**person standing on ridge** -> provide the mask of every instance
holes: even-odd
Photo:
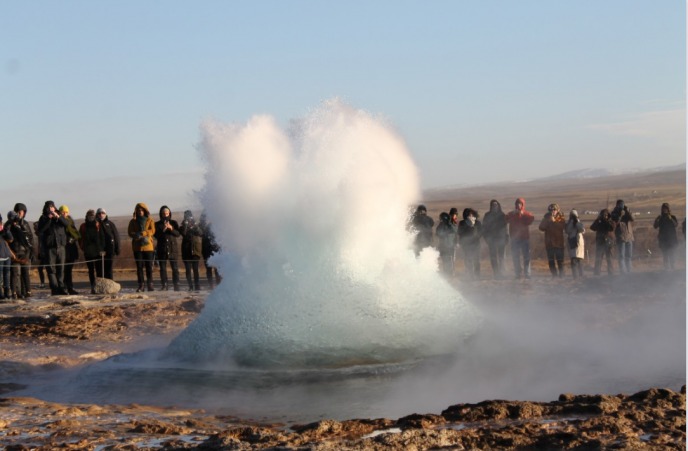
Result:
[[[128,225],[128,234],[132,239],[132,248],[136,262],[138,286],[137,292],[143,292],[146,279],[148,291],[154,291],[153,280],[153,266],[154,250],[153,237],[155,233],[154,221],[150,217],[149,208],[143,203],[137,203],[135,209],[134,214]],[[144,267],[146,278],[144,281]]]
[[[202,239],[202,251],[204,263],[206,270],[206,274],[210,289],[213,290],[215,284],[213,280],[213,271],[215,276],[215,282],[219,285],[222,279],[217,270],[217,268],[209,265],[208,261],[211,256],[220,252],[220,248],[216,241],[211,224],[204,211],[200,216],[199,226],[203,234]]]
[[[199,262],[202,256],[202,230],[196,224],[191,210],[184,211],[184,219],[180,227],[180,231],[183,237],[182,244],[182,258],[184,262],[186,273],[186,277],[190,291],[200,291],[199,268]],[[192,280],[192,271],[193,273],[193,283]]]
[[[547,255],[549,268],[553,277],[563,277],[564,273],[564,251],[565,247],[564,234],[564,230],[566,225],[565,220],[557,204],[551,204],[548,208],[548,213],[545,214],[539,226],[539,230],[544,232],[545,244]]]
[[[526,279],[530,279],[531,275],[530,260],[530,239],[529,226],[534,222],[534,216],[525,210],[525,200],[519,197],[515,202],[515,209],[504,216],[505,223],[509,225],[509,233],[511,240],[511,247],[516,279],[520,279],[523,272]],[[522,255],[523,261],[523,271],[520,260]]]
[[[452,223],[450,215],[445,212],[442,212],[439,218],[440,222],[436,229],[435,233],[438,238],[438,249],[440,254],[440,258],[442,262],[442,270],[448,277],[452,277],[454,272],[454,255],[458,230],[458,226]]]
[[[97,221],[95,210],[89,209],[86,214],[85,221],[80,227],[80,234],[81,238],[79,243],[87,263],[89,279],[91,287],[91,294],[96,294],[95,287],[96,277],[103,278],[103,270],[101,262],[101,254],[105,248],[105,236],[101,227],[101,223]]]
[[[113,265],[114,261],[114,257],[120,255],[120,239],[118,230],[113,222],[109,220],[106,210],[102,208],[98,208],[96,215],[96,219],[100,224],[100,228],[103,232],[105,240],[105,245],[104,250],[105,254],[104,261],[104,272],[103,277],[114,281]]]
[[[41,237],[41,242],[44,253],[44,259],[43,263],[45,263],[52,295],[67,295],[68,293],[65,288],[64,281],[65,247],[67,242],[66,231],[69,221],[62,216],[56,208],[54,202],[49,200],[45,202],[41,217],[39,219],[38,233]]]
[[[477,211],[471,208],[465,208],[462,214],[464,219],[458,223],[458,230],[459,244],[463,252],[465,266],[467,274],[474,280],[480,280],[480,239],[482,235],[482,224],[478,219],[479,215]]]
[[[633,229],[634,216],[625,204],[623,200],[618,199],[615,207],[611,213],[611,218],[616,224],[615,233],[616,247],[620,273],[632,273],[632,264],[633,244],[634,240]]]
[[[661,213],[654,221],[653,227],[659,230],[658,239],[658,243],[663,254],[664,270],[673,270],[675,266],[675,251],[678,246],[678,240],[676,232],[678,225],[678,221],[677,217],[671,214],[671,210],[668,203],[663,203],[661,207]]]
[[[27,207],[22,203],[18,203],[14,205],[12,220],[8,214],[8,221],[4,227],[11,233],[13,240],[10,244],[10,248],[15,255],[16,259],[11,265],[11,270],[12,290],[17,298],[27,298],[32,296],[31,287],[30,272],[31,266],[30,262],[34,260],[33,235],[32,229],[30,225],[26,220]]]
[[[411,229],[416,232],[415,243],[414,249],[416,257],[418,257],[424,248],[432,246],[432,241],[434,222],[427,214],[427,208],[423,205],[419,205],[416,210],[416,211],[411,220]]]
[[[70,223],[65,229],[66,233],[65,257],[64,280],[65,287],[69,295],[75,295],[80,294],[73,288],[73,275],[74,263],[78,260],[79,256],[78,250],[81,237],[79,231],[76,229],[75,224],[69,213],[69,209],[66,205],[62,205],[59,209],[60,214]]]
[[[569,248],[569,254],[571,261],[572,273],[574,280],[578,277],[583,277],[583,271],[582,262],[585,257],[584,248],[585,244],[583,236],[585,231],[583,223],[579,220],[579,216],[577,211],[574,208],[570,213],[568,221],[565,228],[567,235],[567,240]]]
[[[179,224],[172,218],[170,209],[165,205],[161,207],[159,212],[160,220],[155,223],[155,237],[157,242],[156,251],[157,260],[159,265],[162,286],[162,290],[168,290],[167,263],[169,262],[171,268],[174,291],[180,291],[179,280],[178,257],[178,248],[177,239],[180,235]]]
[[[596,244],[595,265],[594,274],[598,277],[601,273],[602,257],[606,258],[608,275],[612,275],[612,250],[614,246],[614,231],[616,227],[616,223],[612,220],[608,209],[603,209],[599,214],[595,221],[591,224],[590,229],[596,232],[596,236],[595,240]]]
[[[505,262],[504,264],[506,246],[509,240],[509,236],[507,232],[507,225],[505,221],[505,215],[502,210],[500,203],[494,199],[490,201],[490,211],[486,213],[483,219],[483,238],[488,246],[491,264],[494,277],[500,279],[504,277]]]

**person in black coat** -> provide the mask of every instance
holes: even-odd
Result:
[[[42,214],[39,220],[38,233],[41,237],[41,241],[44,252],[44,262],[49,280],[52,295],[66,295],[68,294],[65,288],[63,277],[65,258],[65,248],[67,240],[66,235],[66,228],[70,222],[64,218],[55,207],[54,202],[49,200],[45,202]]]
[[[471,208],[465,208],[462,215],[464,219],[459,222],[458,229],[459,244],[463,252],[465,265],[467,273],[472,279],[480,279],[480,239],[482,235],[482,224],[478,219],[479,215],[477,211]]]
[[[12,251],[15,255],[16,259],[11,265],[11,287],[13,295],[16,299],[32,297],[30,275],[31,266],[30,262],[34,259],[33,236],[32,228],[25,218],[27,211],[26,206],[22,203],[18,203],[14,205],[12,220],[8,214],[8,220],[4,227],[7,230],[13,235],[13,241],[9,244]]]
[[[423,205],[419,205],[417,208],[415,213],[411,219],[410,229],[416,233],[414,249],[416,257],[418,257],[423,249],[432,245],[434,221],[427,214],[427,208]]]
[[[488,246],[491,264],[495,278],[504,278],[504,270],[505,250],[509,239],[505,217],[499,202],[494,199],[490,201],[490,211],[486,213],[483,219],[483,238]]]
[[[440,223],[437,227],[435,233],[438,238],[438,249],[440,254],[440,258],[442,262],[442,270],[448,277],[452,277],[454,273],[454,259],[457,236],[458,226],[452,220],[451,216],[448,213],[444,212],[439,215]]]
[[[661,214],[655,219],[653,227],[659,230],[658,239],[658,243],[663,254],[664,270],[670,269],[673,270],[675,265],[675,251],[678,246],[678,240],[676,232],[678,225],[678,221],[677,217],[671,214],[669,203],[663,203],[661,207]]]
[[[200,291],[199,268],[199,262],[202,255],[202,238],[203,232],[200,227],[196,224],[191,211],[188,210],[184,212],[184,219],[180,228],[180,232],[183,236],[182,245],[182,258],[184,262],[189,291]],[[192,280],[192,272],[193,274],[193,283]]]
[[[172,272],[174,291],[180,291],[179,281],[178,258],[178,248],[177,239],[180,235],[179,225],[176,221],[172,219],[171,210],[166,206],[162,206],[159,212],[160,220],[155,223],[155,232],[154,237],[157,241],[156,250],[156,256],[159,264],[162,286],[161,290],[168,290],[167,266],[167,262],[169,262]]]
[[[210,289],[214,289],[214,283],[220,284],[222,278],[218,273],[217,269],[208,264],[208,260],[212,255],[220,252],[220,248],[215,239],[210,222],[203,212],[200,218],[199,226],[203,232],[202,241],[202,250],[203,258],[206,269],[206,274]],[[213,271],[215,276],[215,281],[213,279]]]
[[[608,209],[603,209],[590,227],[591,230],[596,232],[596,252],[594,274],[601,275],[601,267],[603,256],[606,260],[607,264],[607,271],[609,275],[613,275],[612,266],[612,251],[615,242],[614,237],[614,233],[616,226],[616,222],[612,220]]]
[[[100,224],[100,228],[103,232],[105,240],[105,245],[104,250],[106,254],[104,260],[104,277],[111,280],[114,280],[113,267],[114,257],[120,255],[120,240],[119,233],[114,223],[109,220],[106,210],[102,208],[98,208],[96,215],[96,219]]]

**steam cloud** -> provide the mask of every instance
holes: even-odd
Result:
[[[203,123],[200,150],[207,163],[206,184],[200,196],[223,252],[211,260],[225,280],[207,299],[204,311],[169,347],[166,355],[187,360],[232,361],[249,366],[302,368],[397,361],[454,352],[462,339],[474,332],[480,320],[476,312],[437,272],[437,252],[428,248],[417,260],[410,249],[411,236],[404,230],[409,207],[419,196],[418,172],[403,141],[384,120],[334,99],[282,130],[271,116],[254,116],[245,124]]]

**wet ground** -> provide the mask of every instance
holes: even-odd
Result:
[[[470,281],[460,278],[453,281],[464,296],[481,310],[487,319],[485,329],[449,361],[433,361],[431,365],[388,368],[384,371],[363,369],[283,376],[265,375],[247,386],[234,383],[232,392],[257,390],[281,397],[278,411],[264,398],[219,398],[212,402],[213,389],[228,373],[205,372],[203,396],[160,396],[171,387],[169,372],[140,392],[135,378],[108,385],[102,375],[133,367],[130,360],[165,345],[200,313],[207,293],[167,292],[137,293],[125,284],[125,292],[112,296],[51,297],[39,289],[30,300],[0,304],[0,396],[0,444],[9,449],[267,449],[271,448],[330,449],[685,449],[685,272],[642,271],[633,275],[556,279],[541,274],[530,280]],[[73,385],[71,374],[90,381],[99,380],[91,402],[77,402],[82,385]],[[517,400],[480,402],[485,399]]]

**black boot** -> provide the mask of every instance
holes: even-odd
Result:
[[[180,288],[179,284],[175,284],[174,287],[174,291],[178,292],[179,290],[180,292]]]
[[[143,292],[144,290],[144,285],[143,283],[139,283],[138,285],[138,289],[135,291],[139,292]]]
[[[71,287],[67,289],[68,294],[71,295],[78,295],[79,293]]]
[[[154,288],[153,284],[152,282],[148,282],[148,291],[150,292],[155,291]]]

